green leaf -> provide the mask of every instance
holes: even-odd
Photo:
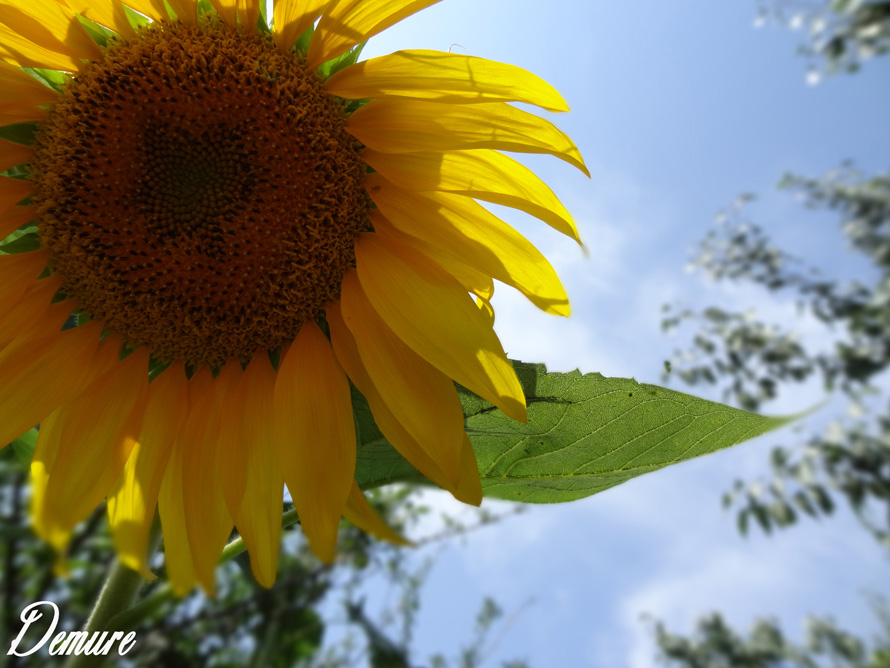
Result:
[[[38,431],[35,427],[13,441],[10,445],[17,459],[25,468],[29,467],[31,462],[36,445],[38,436]]]
[[[571,501],[589,496],[651,471],[734,445],[789,423],[793,419],[765,417],[630,379],[606,378],[599,374],[548,373],[543,365],[513,363],[527,397],[529,424],[513,421],[484,400],[459,387],[468,433],[475,449],[486,496],[533,503],[547,503]],[[375,425],[364,400],[356,393],[354,405],[361,434],[356,478],[363,489],[399,481],[422,481],[421,477],[385,440]]]

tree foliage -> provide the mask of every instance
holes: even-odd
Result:
[[[855,634],[839,628],[831,619],[811,617],[805,622],[805,641],[800,644],[791,641],[775,621],[763,619],[757,620],[747,635],[741,634],[728,625],[720,614],[713,614],[699,620],[691,637],[670,634],[662,623],[655,623],[655,636],[663,663],[671,668],[885,668],[890,667],[890,621],[883,606],[877,610],[886,628],[882,638],[870,644]]]
[[[858,408],[861,418],[837,417],[824,434],[814,434],[799,448],[779,448],[772,455],[772,478],[754,483],[738,482],[725,498],[726,505],[740,504],[739,527],[745,533],[754,519],[765,531],[792,525],[801,514],[815,517],[832,513],[836,505],[831,495],[845,499],[877,539],[890,548],[890,409],[880,378],[890,363],[890,173],[866,178],[847,165],[816,180],[786,175],[780,186],[798,195],[807,208],[836,214],[849,247],[863,258],[863,279],[846,282],[831,274],[832,268],[809,268],[803,260],[775,245],[764,230],[745,217],[745,207],[753,198],[744,196],[719,218],[719,227],[698,246],[692,263],[716,280],[747,282],[779,295],[792,297],[801,316],[808,315],[826,330],[817,344],[793,330],[759,320],[755,312],[738,313],[715,307],[698,311],[669,308],[662,324],[669,331],[693,321],[697,326],[691,349],[677,354],[671,365],[671,373],[690,385],[709,384],[722,387],[727,398],[752,411],[776,397],[779,389],[818,379],[827,390],[841,392]]]
[[[866,60],[890,51],[890,2],[883,0],[758,0],[758,24],[773,22],[804,30],[806,34],[799,47],[799,51],[810,60],[810,80],[816,82],[822,72],[829,74],[858,71]]]

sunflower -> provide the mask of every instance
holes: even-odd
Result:
[[[517,420],[526,420],[524,395],[493,328],[493,278],[512,286],[549,314],[569,315],[566,294],[550,264],[532,244],[480,204],[479,200],[525,211],[577,240],[576,225],[552,191],[533,172],[500,151],[552,154],[586,172],[579,150],[556,126],[510,102],[564,112],[568,105],[548,83],[517,67],[452,53],[413,49],[358,62],[362,42],[437,0],[276,0],[270,28],[259,0],[0,0],[0,170],[0,278],[0,442],[6,443],[40,423],[32,467],[34,528],[62,553],[74,526],[106,499],[115,545],[122,562],[150,578],[146,546],[155,509],[160,514],[169,578],[180,594],[198,584],[213,592],[215,564],[234,527],[244,539],[257,582],[271,587],[276,573],[284,485],[288,489],[310,547],[324,560],[333,560],[341,516],[383,539],[400,540],[373,511],[355,482],[356,436],[352,407],[353,389],[364,395],[383,434],[422,474],[466,503],[479,504],[483,492],[454,382],[460,383]]]

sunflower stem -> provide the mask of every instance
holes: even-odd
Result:
[[[174,597],[174,591],[168,582],[157,589],[150,595],[134,606],[121,612],[113,617],[110,625],[116,630],[127,632],[133,630],[145,619]],[[220,563],[224,563],[234,558],[246,550],[246,546],[242,538],[238,537],[228,543],[224,549],[220,558]],[[286,528],[295,524],[299,521],[297,511],[293,509],[282,514],[282,528]]]
[[[124,565],[119,559],[115,559],[91,613],[83,629],[87,634],[106,631],[110,632],[122,630],[109,623],[120,613],[131,608],[141,587],[145,581],[138,572]],[[103,664],[107,656],[79,654],[70,656],[63,668],[94,668]],[[156,515],[149,535],[148,554],[154,554],[160,542],[161,532],[159,519]],[[117,651],[117,644],[110,653]]]

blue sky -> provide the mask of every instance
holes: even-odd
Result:
[[[856,258],[844,249],[834,218],[810,215],[773,187],[785,171],[816,177],[850,157],[865,171],[887,170],[890,141],[885,119],[890,118],[890,59],[869,64],[861,75],[831,78],[814,87],[805,84],[806,61],[794,54],[799,35],[783,29],[754,29],[755,3],[696,0],[609,2],[586,0],[446,0],[373,39],[365,51],[366,58],[404,48],[450,49],[524,66],[557,86],[573,110],[553,119],[576,140],[593,174],[591,181],[555,159],[525,159],[552,187],[574,214],[591,254],[586,259],[574,244],[537,222],[507,210],[498,211],[549,255],[564,280],[574,308],[569,320],[542,315],[520,296],[501,286],[495,298],[496,327],[511,357],[548,364],[552,370],[579,369],[659,383],[662,364],[684,340],[664,337],[659,330],[661,304],[680,300],[692,306],[757,307],[763,316],[788,323],[797,317],[789,304],[770,300],[752,287],[710,285],[702,275],[684,273],[690,247],[712,228],[714,215],[743,191],[761,196],[751,215],[792,252],[846,275],[857,274]],[[439,555],[425,588],[414,647],[418,664],[435,651],[455,655],[459,644],[468,640],[482,596],[493,596],[515,619],[490,655],[488,666],[510,658],[525,658],[534,666],[655,666],[654,647],[641,616],[645,611],[665,620],[673,631],[689,632],[696,617],[717,609],[746,630],[759,615],[780,619],[786,632],[800,639],[805,614],[831,615],[849,629],[873,629],[864,592],[889,593],[886,558],[845,512],[822,524],[810,522],[771,538],[755,533],[745,540],[736,533],[733,517],[720,509],[720,496],[738,476],[750,479],[767,470],[767,452],[777,443],[794,443],[793,430],[645,477],[571,505],[539,507],[447,546]],[[824,398],[818,386],[785,393],[768,411],[783,414],[808,408]],[[454,513],[464,512],[441,495],[428,495],[431,504]],[[807,336],[820,336],[811,321],[798,320]],[[822,426],[839,402],[809,423]],[[419,563],[429,554],[420,551],[412,557]]]

